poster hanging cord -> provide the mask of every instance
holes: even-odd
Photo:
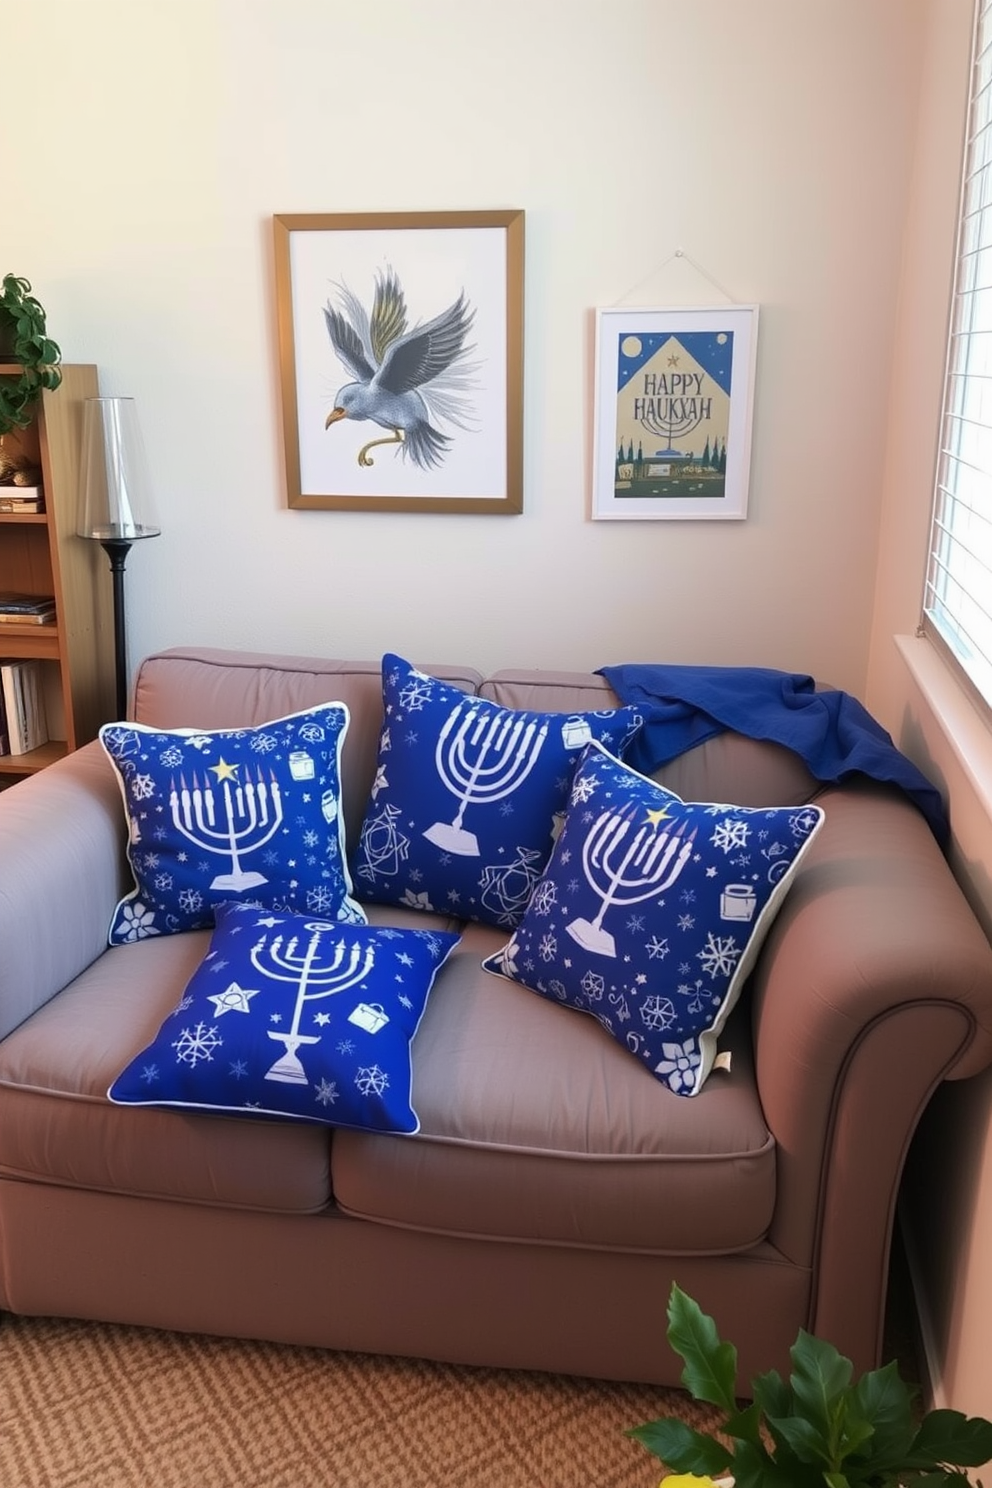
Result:
[[[661,273],[669,265],[675,261],[682,260],[711,285],[731,304],[735,303],[734,297],[710,274],[679,246],[673,253],[614,303],[618,305],[630,299],[632,295],[657,274]]]

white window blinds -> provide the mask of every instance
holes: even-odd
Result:
[[[992,0],[977,0],[969,114],[959,229],[959,237],[929,559],[924,599],[924,627],[943,641],[986,702],[992,705]]]

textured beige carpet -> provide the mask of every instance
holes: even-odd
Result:
[[[701,1426],[708,1418],[684,1393],[647,1386],[441,1365],[75,1322],[4,1317],[0,1323],[0,1488],[326,1488],[657,1488],[661,1465],[623,1431],[657,1415],[677,1413]]]

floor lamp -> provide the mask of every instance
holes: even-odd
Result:
[[[133,397],[102,397],[84,399],[79,518],[77,529],[80,536],[100,542],[109,557],[113,581],[117,719],[126,718],[128,682],[124,587],[124,571],[128,553],[134,541],[159,535],[161,529],[154,523],[146,461]]]

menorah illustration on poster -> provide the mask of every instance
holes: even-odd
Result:
[[[594,518],[741,518],[746,515],[756,331],[758,307],[733,305],[717,309],[599,311],[597,316],[596,403],[593,510]]]

